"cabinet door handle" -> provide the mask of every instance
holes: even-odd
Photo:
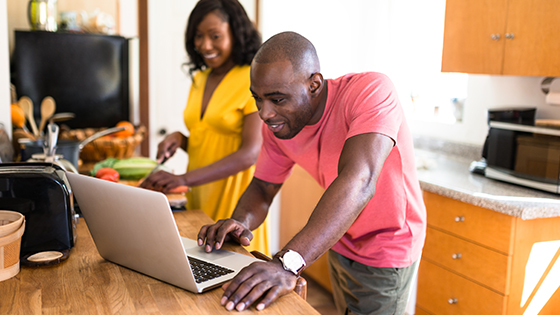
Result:
[[[452,255],[452,259],[460,259],[462,258],[462,254],[460,253],[455,253],[453,254]]]
[[[458,302],[457,298],[450,298],[449,300],[448,298],[448,303],[451,304],[457,304]]]
[[[496,41],[500,40],[500,36],[501,38],[500,34],[491,34],[491,39]]]
[[[512,33],[506,33],[505,36],[506,39],[514,39],[514,34]]]
[[[464,216],[456,216],[455,218],[455,222],[464,222],[465,220]]]

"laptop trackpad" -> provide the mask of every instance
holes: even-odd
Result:
[[[210,253],[205,252],[204,247],[198,246],[196,241],[187,238],[181,237],[181,239],[184,248],[188,256],[192,256],[198,258],[208,261],[216,261],[234,255],[234,253],[230,251],[224,250],[214,250]]]

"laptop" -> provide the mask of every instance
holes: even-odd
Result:
[[[93,177],[66,172],[72,190],[99,253],[104,259],[149,276],[195,293],[201,293],[219,286],[233,278],[241,269],[259,259],[238,253],[221,249],[206,253],[194,240],[181,237],[166,196],[162,193],[99,179]]]

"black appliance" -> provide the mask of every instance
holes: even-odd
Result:
[[[560,129],[554,129],[535,126],[535,109],[518,109],[516,110],[506,110],[489,115],[489,132],[483,148],[483,157],[486,163],[484,173],[486,177],[554,193],[560,194]]]
[[[59,252],[63,255],[54,262],[47,260],[44,264],[57,263],[68,257],[70,249],[74,246],[76,239],[76,230],[77,218],[75,212],[72,191],[64,170],[55,164],[47,163],[2,163],[0,167],[0,209],[20,212],[25,216],[26,226],[21,243],[20,262],[25,265],[36,265],[37,264],[26,259],[33,254],[54,251]]]
[[[15,31],[15,44],[11,62],[11,81],[15,86],[18,97],[27,96],[33,100],[35,121],[40,121],[40,104],[44,97],[52,96],[56,102],[56,112],[73,112],[77,117],[64,123],[71,128],[96,128],[114,126],[117,122],[130,119],[129,48],[129,39],[119,36],[92,34],[37,31]]]

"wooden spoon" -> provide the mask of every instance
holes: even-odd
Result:
[[[49,96],[48,96],[43,99],[43,100],[41,104],[41,121],[38,129],[40,133],[44,131],[43,130],[47,122],[52,116],[55,112],[56,108],[56,106],[55,102],[53,98]]]
[[[38,131],[36,123],[34,119],[33,109],[33,105],[32,101],[29,97],[25,96],[22,96],[19,100],[18,104],[22,109],[32,129],[33,134],[35,137],[39,137],[39,131]]]

